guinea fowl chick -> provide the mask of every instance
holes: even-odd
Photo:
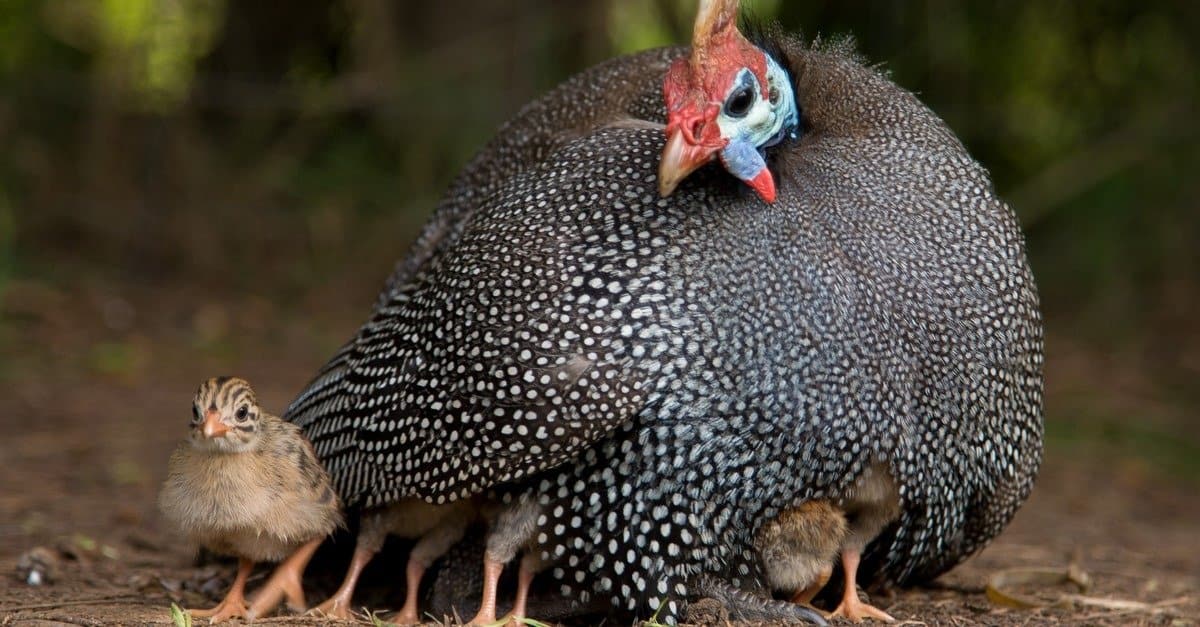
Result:
[[[831,576],[835,559],[845,540],[848,528],[846,518],[842,511],[827,501],[808,501],[785,511],[762,527],[755,538],[755,548],[759,554],[767,581],[773,590],[790,592],[792,602],[808,604],[825,585]]]
[[[240,560],[236,578],[226,597],[214,609],[190,611],[193,617],[209,617],[212,623],[235,617],[252,619],[274,608],[285,595],[290,606],[304,608],[301,573],[322,540],[342,523],[339,501],[313,449],[298,427],[260,409],[251,386],[240,378],[220,377],[202,382],[194,398],[189,438],[174,451],[158,504],[166,517],[202,546],[217,553],[235,556]],[[255,562],[285,560],[247,608],[243,594],[247,578]]]

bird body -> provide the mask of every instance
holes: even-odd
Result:
[[[506,230],[468,226],[477,220],[493,224],[507,218],[485,204],[488,199],[562,146],[602,128],[662,128],[644,120],[659,109],[660,78],[679,51],[654,50],[611,61],[581,74],[527,107],[506,125],[458,177],[408,255],[397,267],[378,298],[375,315],[322,369],[284,414],[311,437],[344,501],[369,513],[424,504],[444,508],[466,499],[483,498],[488,489],[564,461],[588,443],[578,429],[582,422],[616,407],[618,414],[595,421],[595,440],[635,406],[607,393],[615,364],[597,364],[586,352],[546,344],[547,339],[524,333],[523,343],[511,339],[552,314],[546,306],[562,299],[551,292],[593,290],[591,286],[574,286],[549,272],[566,246],[578,248],[597,235],[576,231],[559,238],[545,232],[529,245],[503,250],[492,239]],[[495,554],[511,555],[527,539],[515,537],[526,525],[505,526],[492,542]],[[565,405],[589,378],[603,381],[592,394],[593,408]],[[320,608],[335,615],[348,603],[352,576],[348,572],[346,585]],[[461,270],[473,267],[472,274],[496,273],[490,285],[453,285],[466,279]],[[545,203],[523,225],[561,221]],[[511,293],[497,296],[508,285],[521,285],[532,297],[528,303],[513,302]],[[352,574],[370,559],[373,531],[351,565]],[[490,506],[489,519],[511,521],[516,513]],[[421,535],[400,521],[385,528],[399,535]],[[597,339],[575,335],[573,345],[580,348],[597,344]],[[500,416],[511,409],[529,417],[527,425],[509,420],[519,414]],[[447,255],[473,259],[459,265],[444,262]],[[487,578],[493,591],[500,568],[493,566]],[[507,344],[502,355],[495,353],[498,341]]]
[[[846,499],[863,473],[879,464],[900,489],[899,515],[869,538],[858,580],[908,582],[934,577],[971,554],[1002,529],[1033,486],[1041,453],[1041,326],[1036,297],[1015,218],[996,196],[984,171],[928,108],[838,47],[813,48],[786,37],[774,40],[793,76],[806,122],[803,135],[767,155],[779,182],[777,201],[766,205],[716,168],[701,168],[680,184],[668,202],[648,197],[647,152],[660,150],[662,140],[651,131],[601,131],[549,157],[540,172],[572,172],[601,190],[616,190],[597,212],[611,230],[631,222],[642,225],[661,246],[637,267],[656,266],[657,280],[622,283],[639,305],[639,316],[629,316],[633,379],[647,392],[635,419],[584,454],[575,465],[533,487],[548,515],[539,527],[540,551],[568,597],[607,599],[616,607],[666,620],[682,608],[700,575],[711,575],[754,587],[762,569],[750,547],[755,529],[781,511],[810,499]]]
[[[848,537],[865,538],[859,579],[902,583],[936,577],[999,533],[1029,493],[1041,459],[1041,319],[1020,229],[983,169],[934,113],[879,72],[863,66],[846,46],[811,45],[781,33],[764,32],[737,55],[769,54],[791,83],[799,121],[794,133],[753,139],[764,167],[752,176],[719,154],[726,144],[687,147],[688,132],[662,104],[667,67],[690,59],[687,48],[652,51],[602,64],[525,108],[467,168],[381,296],[372,317],[289,408],[287,415],[309,434],[348,505],[369,508],[414,498],[438,505],[496,492],[500,508],[535,506],[532,527],[496,538],[523,550],[574,600],[607,600],[615,609],[672,623],[705,578],[755,590],[765,577],[754,536],[780,513],[820,499],[842,507],[871,490],[896,497],[872,500],[870,529],[849,521]],[[718,93],[686,102],[722,103],[736,92],[721,83]],[[760,97],[771,101],[770,77],[755,75]],[[710,125],[725,104],[688,118]],[[745,67],[721,68],[731,81]]]
[[[216,553],[238,557],[242,562],[234,589],[214,614],[214,620],[247,615],[241,599],[241,588],[253,562],[282,560],[301,554],[301,558],[287,563],[286,577],[272,580],[251,609],[251,615],[268,611],[285,593],[293,604],[303,605],[302,593],[298,593],[299,571],[319,542],[343,522],[339,501],[312,447],[298,427],[261,410],[248,383],[238,378],[222,377],[203,382],[195,397],[190,437],[172,454],[159,500],[161,512],[195,542]]]
[[[589,218],[577,210],[592,203],[585,197],[575,209],[542,200],[522,209],[488,202],[520,179],[536,185],[531,173],[556,151],[600,130],[662,125],[644,122],[661,110],[661,77],[680,50],[652,50],[604,63],[578,75],[526,107],[467,165],[379,296],[373,315],[288,407],[284,418],[302,427],[313,442],[346,505],[372,507],[415,497],[435,504],[468,497],[562,462],[621,422],[621,418],[597,411],[584,420],[596,427],[587,438],[580,430],[567,431],[564,412],[576,412],[563,395],[583,375],[612,376],[593,367],[583,349],[602,340],[581,333],[569,340],[549,324],[553,306],[595,287],[570,284],[586,277],[563,253],[604,248],[588,240],[604,235],[585,231]],[[535,422],[548,410],[523,411],[541,405],[561,406],[551,418],[560,422],[543,430],[508,422],[515,410]],[[553,224],[566,222],[556,233]]]
[[[337,499],[315,457],[299,429],[276,418],[264,416],[262,443],[256,450],[244,453],[212,453],[198,449],[189,443],[182,444],[171,457],[168,479],[162,493],[162,508],[167,517],[200,545],[220,554],[246,557],[256,561],[279,561],[291,553],[301,542],[330,533],[340,521]]]

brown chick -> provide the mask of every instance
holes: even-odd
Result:
[[[222,602],[210,610],[191,610],[193,617],[209,617],[213,623],[234,617],[254,618],[272,610],[285,595],[290,605],[302,609],[305,601],[300,580],[305,566],[323,539],[342,523],[339,501],[313,449],[298,427],[260,409],[251,386],[240,378],[220,377],[202,382],[194,398],[189,438],[170,456],[168,476],[160,493],[159,506],[164,515],[196,542],[214,552],[239,557],[239,565],[234,584]],[[247,578],[255,562],[284,560],[247,609],[243,592]]]
[[[759,554],[767,581],[772,589],[790,593],[792,602],[807,604],[827,583],[832,573],[834,561],[846,538],[848,529],[846,518],[841,509],[826,501],[808,501],[781,513],[773,520],[763,525],[755,539],[755,547]]]

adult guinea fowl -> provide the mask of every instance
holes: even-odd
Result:
[[[687,600],[723,581],[755,591],[764,575],[754,541],[760,526],[815,499],[840,503],[848,512],[849,537],[867,546],[860,569],[852,573],[860,546],[842,545],[849,580],[909,582],[936,576],[981,547],[1006,524],[1031,488],[1041,454],[1041,323],[1019,228],[982,169],[943,123],[916,99],[838,47],[812,46],[773,31],[745,38],[736,30],[736,2],[704,2],[691,50],[654,51],[610,62],[581,75],[523,111],[465,172],[381,297],[371,321],[331,361],[287,412],[309,434],[348,506],[362,508],[417,502],[448,504],[495,490],[507,512],[533,508],[518,543],[568,596],[674,622]],[[894,502],[877,502],[867,513],[879,528],[863,529],[857,509],[864,484],[895,487]],[[668,136],[624,117],[663,122],[663,91],[669,100]],[[723,167],[698,167],[718,156]]]

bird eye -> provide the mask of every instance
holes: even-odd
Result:
[[[247,417],[248,413],[248,406],[242,405],[236,412],[235,417],[240,421],[245,421]]]
[[[740,118],[745,117],[754,103],[755,99],[755,94],[753,88],[748,85],[741,85],[727,100],[725,106],[725,112],[727,116],[734,118]]]
[[[199,409],[196,405],[193,405],[192,410],[192,423],[197,424],[201,421],[201,417]]]

